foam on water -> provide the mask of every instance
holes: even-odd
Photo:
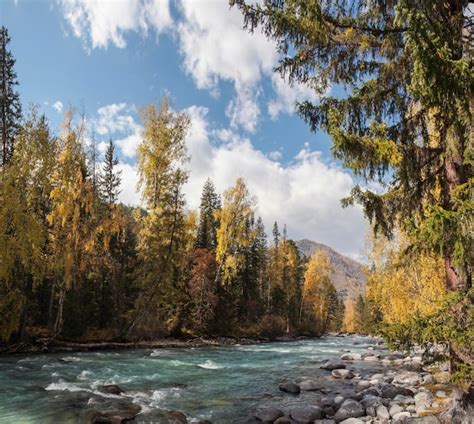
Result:
[[[197,366],[204,369],[215,370],[224,368],[224,366],[218,364],[211,360],[208,360],[203,363],[197,364]]]

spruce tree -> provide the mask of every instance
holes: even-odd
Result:
[[[221,207],[220,197],[216,192],[213,182],[208,178],[204,185],[201,197],[200,210],[200,216],[196,242],[196,248],[204,248],[214,252],[217,243],[216,238],[216,234],[218,223],[215,214]]]
[[[0,132],[1,142],[0,146],[1,162],[2,166],[6,165],[12,158],[14,147],[14,140],[20,130],[21,108],[19,94],[15,87],[18,85],[17,76],[14,70],[15,60],[8,48],[10,41],[7,29],[3,26],[0,29]]]
[[[101,196],[108,205],[114,204],[118,199],[118,195],[120,194],[121,176],[121,171],[117,171],[116,168],[119,162],[115,154],[115,147],[111,138],[110,140],[105,155],[105,159],[102,172],[99,176],[99,185]]]

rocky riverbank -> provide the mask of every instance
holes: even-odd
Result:
[[[278,388],[289,396],[299,396],[305,392],[313,391],[319,394],[311,404],[288,409],[275,407],[258,409],[248,422],[259,422],[280,424],[299,423],[330,424],[338,423],[345,424],[382,423],[425,424],[452,423],[452,418],[443,418],[443,413],[452,401],[452,387],[449,383],[448,363],[424,364],[422,349],[417,349],[410,353],[390,352],[378,341],[374,346],[369,346],[366,353],[361,354],[348,351],[342,352],[340,361],[328,361],[321,364],[320,368],[326,371],[327,375],[323,378],[296,381],[288,380],[281,383]],[[473,411],[457,422],[464,424],[474,424]]]

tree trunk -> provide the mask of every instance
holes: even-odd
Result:
[[[61,333],[63,324],[63,312],[64,306],[65,292],[64,288],[61,288],[59,295],[58,306],[57,315],[56,313],[56,318],[53,330],[52,339],[54,339]]]

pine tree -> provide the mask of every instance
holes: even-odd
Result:
[[[214,252],[217,244],[216,235],[218,224],[216,217],[216,213],[221,207],[220,197],[216,192],[215,187],[211,180],[207,179],[203,188],[201,198],[198,231],[196,241],[196,248],[203,248]]]
[[[20,129],[21,109],[19,94],[15,87],[18,85],[17,76],[14,70],[15,60],[8,48],[10,41],[7,29],[3,26],[0,29],[0,132],[1,142],[0,147],[1,151],[0,164],[4,166],[11,160],[14,148],[14,140]]]
[[[115,169],[119,162],[115,154],[115,147],[111,138],[110,140],[105,155],[105,159],[102,171],[98,178],[99,182],[99,187],[101,195],[104,200],[109,206],[115,203],[118,199],[118,195],[120,194],[121,176],[121,171],[117,171]]]

